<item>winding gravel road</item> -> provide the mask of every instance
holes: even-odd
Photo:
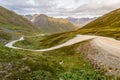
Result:
[[[17,49],[27,50],[32,51],[38,52],[47,51],[58,49],[62,47],[69,46],[74,44],[77,43],[91,39],[95,38],[96,36],[82,35],[77,35],[77,36],[72,39],[71,39],[64,43],[50,48],[37,50],[27,49],[16,47],[13,46],[13,44],[19,41],[25,40],[24,39],[24,37],[21,37],[20,39],[12,41],[6,44],[5,46],[10,48]]]
[[[119,65],[120,61],[120,41],[118,40],[116,40],[112,38],[98,36],[82,35],[77,35],[77,36],[72,39],[71,39],[64,43],[50,48],[37,50],[26,49],[17,47],[14,47],[13,44],[19,41],[25,40],[24,39],[24,37],[21,37],[20,39],[12,41],[5,45],[5,46],[10,48],[17,49],[32,51],[39,52],[48,51],[58,49],[62,47],[73,45],[73,44],[88,40],[92,39],[91,40],[90,43],[92,48],[96,50],[95,51],[97,50],[97,52],[94,52],[94,56],[88,49],[89,53],[88,51],[89,58],[93,60],[93,62],[97,62],[98,65],[103,66],[103,65],[107,67],[109,67],[113,70],[109,70],[108,73],[109,75],[109,73],[112,74],[116,74],[120,73],[120,63]]]
[[[95,47],[102,52],[107,53],[108,53],[115,56],[120,58],[120,41],[116,40],[112,38],[102,37],[98,37],[94,39],[93,38],[92,43]],[[102,50],[100,50],[100,49],[101,49]]]
[[[77,43],[91,39],[92,39],[92,45],[93,43],[95,47],[96,46],[98,49],[99,51],[100,47],[103,51],[104,49],[104,52],[109,53],[118,57],[120,57],[120,41],[116,40],[112,38],[104,37],[97,36],[83,35],[77,35],[77,36],[72,39],[71,39],[64,43],[50,48],[37,50],[27,49],[16,47],[13,46],[13,44],[19,41],[25,40],[24,39],[24,37],[21,37],[20,39],[12,41],[6,44],[5,46],[11,48],[15,49],[19,49],[33,51],[39,52],[44,51],[48,51],[57,49],[63,47],[72,45],[76,43]]]

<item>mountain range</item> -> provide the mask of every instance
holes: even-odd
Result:
[[[23,16],[19,15],[12,11],[6,9],[2,7],[0,7],[0,80],[120,80],[120,78],[119,74],[115,74],[115,76],[113,71],[120,73],[119,63],[120,57],[119,53],[120,53],[119,42],[120,38],[120,9],[115,10],[104,15],[96,19],[82,18],[84,19],[68,18],[67,17],[68,20],[62,18],[58,18],[48,17],[47,15],[41,14],[29,15]],[[75,30],[78,28],[73,24],[77,24],[82,25],[82,28]],[[53,35],[42,35],[40,34],[50,33]],[[112,67],[108,65],[112,65],[114,67]],[[107,38],[109,37],[113,37],[111,38]],[[102,63],[107,62],[104,64]],[[57,34],[52,34],[55,33]],[[85,35],[80,35],[83,34]],[[119,40],[114,40],[117,39]]]
[[[62,18],[58,18],[48,17],[47,15],[41,14],[35,14],[33,15],[26,15],[25,17],[29,20],[35,25],[42,31],[46,33],[57,33],[64,32],[73,31],[77,29],[79,27],[77,27],[67,20]]]
[[[67,19],[67,20],[74,24],[76,24],[80,26],[81,27],[96,19],[98,17],[88,18],[77,18],[69,17],[65,19]]]
[[[61,18],[62,19],[60,19],[49,17],[43,14],[39,15],[35,15],[31,16],[27,15],[26,18],[27,16],[27,20],[24,16],[16,14],[16,13],[5,8],[1,6],[0,7],[0,42],[4,42],[3,43],[10,40],[15,39],[17,39],[19,36],[24,35],[32,35],[37,34],[42,32],[47,33],[58,33],[72,31],[76,29],[76,28],[73,24],[66,20]],[[32,20],[32,22],[30,21],[28,20]]]

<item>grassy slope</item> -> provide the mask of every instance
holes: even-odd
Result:
[[[77,34],[90,34],[106,36],[111,37],[117,38],[120,37],[120,26],[119,28],[120,20],[119,22],[120,18],[120,10],[118,10],[120,9],[116,10],[101,17],[90,23],[81,29],[79,30],[68,33],[61,34],[57,34],[53,36],[53,35],[43,39],[44,41],[42,42],[46,41],[47,43],[47,47],[48,45],[51,46],[49,45],[53,46],[52,43],[57,44],[58,44],[56,40],[58,40],[55,38],[61,39],[59,40],[63,40],[67,38],[63,38],[66,37],[70,38],[72,34],[72,36],[73,36]],[[72,48],[71,46],[59,49],[59,50],[51,51],[51,53],[49,52],[47,53],[50,53],[45,55],[54,55],[54,58],[52,56],[52,59],[55,59],[57,58],[59,60],[58,62],[61,61],[65,62],[63,61],[65,61],[66,64],[63,63],[62,65],[66,70],[66,72],[62,74],[62,78],[63,77],[65,78],[66,76],[71,77],[71,73],[73,78],[73,75],[75,76],[74,78],[77,78],[78,77],[78,73],[76,76],[76,72],[80,70],[79,69],[79,68],[83,69],[85,70],[83,66],[81,65],[78,64],[83,64],[87,62],[85,61],[84,63],[83,59],[84,60],[81,55],[79,56],[80,55],[76,53],[80,53],[75,49],[77,49],[78,45],[76,48],[76,45],[75,44]],[[19,45],[23,46],[24,42],[21,45],[21,43],[17,45],[21,46]],[[77,68],[77,71],[76,70],[74,74],[74,68]],[[34,44],[28,46],[32,46],[33,49]],[[70,58],[69,54],[71,55],[72,52],[72,56]],[[64,51],[63,52],[59,52],[59,51],[60,50]],[[61,55],[61,54],[63,55],[63,53],[65,53],[64,56],[62,56]],[[89,67],[88,65],[89,69],[91,69],[90,64]],[[89,76],[87,75],[83,77],[86,78],[86,76]],[[79,57],[79,58],[77,61],[76,59]],[[60,37],[60,36],[64,36],[64,37]],[[83,78],[81,79],[85,80],[87,79],[83,79]],[[43,46],[44,48],[44,45],[40,45]],[[61,58],[60,59],[60,60],[59,59],[60,56]],[[72,62],[75,64],[70,63]],[[81,68],[80,66],[81,66],[83,67]],[[92,73],[91,71],[90,75]],[[62,41],[57,41],[60,42]],[[95,77],[94,79],[96,80]],[[66,55],[67,53],[67,57]],[[94,71],[93,69],[92,71]],[[81,75],[79,76],[81,77]],[[110,80],[109,78],[108,80]],[[24,46],[25,48],[25,45]],[[83,60],[80,60],[81,59]],[[89,70],[88,71],[89,73]],[[86,74],[86,71],[85,72]],[[92,75],[93,77],[93,74]]]
[[[31,80],[35,79],[35,80],[39,79],[44,80],[55,80],[62,77],[63,78],[66,80],[80,80],[78,79],[85,80],[105,80],[109,80],[113,78],[108,79],[107,77],[101,75],[101,71],[95,71],[95,70],[83,57],[83,55],[76,49],[82,44],[76,44],[71,46],[62,48],[57,50],[47,52],[35,53],[36,52],[23,51],[15,50],[6,48],[2,46],[0,48],[0,71],[7,71],[7,74],[2,73],[0,76],[2,79],[6,75],[8,76],[8,80],[14,79],[18,79]],[[58,38],[63,41],[66,39],[71,37],[78,33],[89,34],[93,34],[106,36],[117,37],[113,34],[112,36],[111,35],[113,31],[111,31],[114,28],[109,27],[109,29],[105,26],[106,28],[102,27],[101,32],[95,30],[99,27],[93,28],[84,27],[83,29],[76,31],[68,33],[62,34],[57,34],[53,36],[54,35],[44,38],[43,40],[48,42],[47,45],[53,46],[52,42],[55,45],[61,43],[59,40],[58,43],[54,43],[58,40],[55,38]],[[115,32],[119,31],[119,26],[117,27],[116,25],[115,29],[117,29],[113,32]],[[58,63],[61,62],[63,61],[63,64],[61,65]],[[104,34],[103,31],[106,30],[106,31]],[[44,45],[41,46],[45,47]],[[99,23],[98,27],[100,25]],[[118,33],[117,33],[118,35],[120,34]],[[109,30],[110,28],[111,30]],[[107,35],[106,33],[107,31]],[[12,68],[11,66],[12,64]],[[9,72],[9,76],[8,74]],[[114,78],[113,80],[115,80]],[[5,66],[7,67],[4,67]]]
[[[118,9],[116,10],[106,14],[103,16],[99,18],[94,21],[93,21],[85,26],[81,29],[78,30],[77,33],[88,34],[92,34],[104,36],[112,37],[116,38],[120,38],[120,9]]]
[[[47,52],[40,52],[38,53],[26,51],[18,50],[9,49],[2,46],[0,46],[0,71],[1,71],[0,75],[0,79],[2,79],[6,77],[6,80],[12,80],[16,79],[25,80],[59,80],[59,78],[64,78],[64,80],[77,80],[81,79],[82,80],[91,80],[89,79],[94,80],[111,80],[107,77],[102,75],[102,72],[94,69],[83,57],[83,55],[78,51],[77,47],[81,45],[80,42],[79,44],[71,45],[73,46],[66,47],[59,49]],[[63,62],[63,64],[58,64],[61,62]]]
[[[61,33],[60,34],[56,34],[48,36],[40,37],[41,36],[33,37],[25,37],[25,40],[21,41],[18,42],[13,45],[15,46],[24,48],[33,49],[40,49],[49,48],[63,43],[74,37],[75,37],[75,35],[71,33],[69,33],[70,36],[68,37],[68,33],[63,33],[65,34]]]
[[[0,40],[9,40],[13,39],[17,36],[25,34],[24,35],[30,34],[28,35],[35,33],[36,33],[40,30],[36,29],[38,28],[34,26],[31,22],[19,15],[18,15],[15,13],[4,8],[0,6]]]

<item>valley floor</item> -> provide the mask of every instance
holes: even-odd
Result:
[[[112,55],[120,57],[120,41],[116,40],[112,38],[97,36],[83,35],[77,35],[77,36],[72,39],[71,39],[64,43],[50,48],[46,49],[37,50],[27,49],[16,47],[15,47],[12,45],[19,41],[23,41],[24,39],[24,37],[19,38],[21,39],[15,40],[10,42],[5,45],[6,47],[16,49],[20,49],[34,51],[48,51],[56,49],[63,47],[68,46],[81,42],[88,40],[93,39],[91,44],[95,45],[95,46],[100,48],[97,48],[102,50],[100,50],[101,52],[104,51],[104,53],[110,53]]]
[[[117,74],[120,73],[120,69],[119,67],[120,65],[118,64],[120,61],[120,41],[116,40],[115,39],[106,37],[98,36],[82,35],[77,35],[77,36],[72,39],[71,39],[64,43],[50,48],[37,50],[27,49],[16,47],[13,46],[13,44],[19,41],[25,40],[24,39],[24,37],[22,37],[19,39],[11,42],[7,44],[6,43],[6,47],[17,49],[27,50],[30,51],[41,52],[53,50],[58,49],[63,47],[68,46],[81,42],[85,41],[90,40],[91,47],[96,50],[97,50],[97,55],[93,55],[89,54],[87,55],[89,56],[91,55],[92,57],[88,57],[92,59],[92,60],[96,60],[97,62],[98,64],[99,62],[99,66],[102,65],[101,67],[104,68],[102,67],[106,67],[110,69],[108,71],[113,74]]]

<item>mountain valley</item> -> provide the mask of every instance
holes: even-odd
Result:
[[[70,17],[66,19],[62,18],[58,18],[50,17],[44,14],[38,14],[22,16],[17,14],[17,13],[7,9],[1,6],[0,9],[0,80],[119,80],[120,78],[119,74],[120,74],[119,62],[120,60],[120,9],[117,9],[97,18],[96,17],[92,18],[72,18]]]

